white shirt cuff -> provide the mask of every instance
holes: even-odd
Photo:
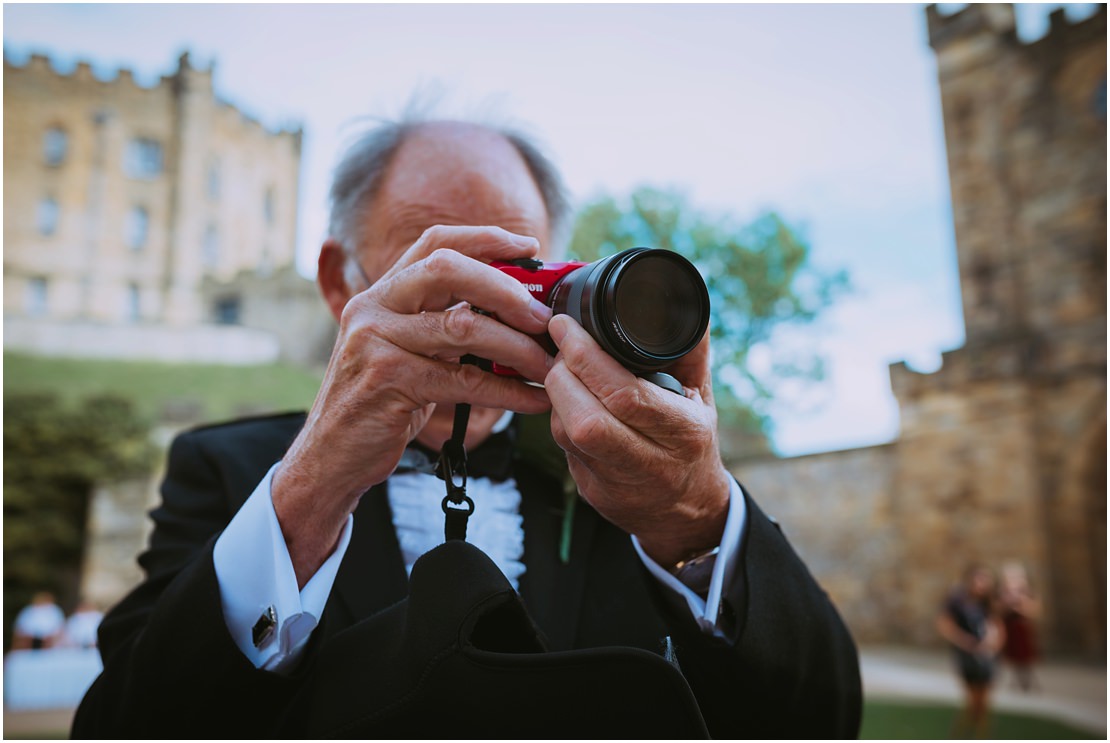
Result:
[[[279,462],[271,468],[216,541],[213,557],[225,622],[232,639],[243,654],[255,667],[280,672],[290,670],[301,655],[305,645],[321,616],[352,534],[353,516],[349,516],[334,551],[304,587],[298,591],[296,576],[271,499],[271,481]],[[275,630],[256,647],[252,628],[272,610],[276,618]]]
[[[646,554],[635,536],[631,537],[635,550],[648,570],[663,586],[684,603],[703,632],[723,637],[724,633],[719,628],[717,620],[719,616],[724,587],[730,584],[735,573],[746,519],[746,504],[742,490],[734,478],[730,477],[730,504],[719,552],[716,558],[707,595],[704,599],[659,565]]]

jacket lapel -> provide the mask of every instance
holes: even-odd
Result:
[[[544,634],[551,650],[565,650],[574,648],[587,572],[586,567],[598,516],[580,499],[575,508],[569,563],[565,564],[558,558],[564,513],[561,483],[518,461],[515,467],[516,480],[521,491],[521,508],[524,525],[524,560],[526,567],[521,583],[521,594],[532,618]]]

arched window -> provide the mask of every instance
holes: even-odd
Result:
[[[46,314],[48,306],[47,295],[47,279],[43,277],[33,277],[28,280],[25,298],[25,310],[29,316],[42,316]]]
[[[264,200],[264,216],[267,224],[273,224],[275,216],[275,195],[273,186],[266,189]]]
[[[45,197],[39,201],[36,213],[36,222],[39,233],[44,236],[48,236],[52,235],[56,232],[60,215],[60,209],[56,200],[52,197]]]
[[[52,126],[45,131],[43,138],[43,155],[45,163],[50,166],[59,166],[65,161],[67,153],[68,143],[68,137],[66,131],[58,126]]]
[[[127,291],[125,299],[125,316],[128,321],[136,322],[141,319],[141,291],[139,285],[132,283],[127,286]]]
[[[208,196],[213,201],[218,201],[220,196],[220,164],[218,159],[213,158],[210,162],[208,167],[206,183]]]
[[[209,224],[205,231],[202,252],[202,259],[203,265],[207,268],[214,268],[218,266],[220,257],[219,244],[219,236],[215,225]]]
[[[125,152],[124,167],[126,174],[134,178],[149,179],[156,177],[162,173],[163,167],[163,153],[161,144],[157,141],[146,138],[133,138],[128,143]]]
[[[136,205],[129,210],[126,222],[126,233],[125,237],[127,246],[133,251],[139,251],[144,247],[148,239],[149,225],[149,216],[147,211],[144,207]]]

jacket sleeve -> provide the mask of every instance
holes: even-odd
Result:
[[[73,738],[226,738],[263,736],[298,686],[298,676],[283,677],[255,669],[237,648],[226,630],[212,557],[215,539],[232,515],[218,468],[206,457],[194,434],[184,434],[172,443],[162,493],[162,504],[151,513],[155,526],[149,549],[140,558],[146,580],[106,615],[99,631],[99,645],[105,668],[82,701],[73,723]]]
[[[719,624],[726,637],[722,639],[703,633],[687,612],[674,611],[656,588],[655,593],[671,630],[681,668],[697,698],[712,738],[857,738],[860,728],[862,695],[856,646],[834,606],[797,556],[779,529],[746,494],[748,515],[739,563],[731,585],[725,587]]]

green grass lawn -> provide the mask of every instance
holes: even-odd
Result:
[[[197,420],[212,421],[235,417],[243,414],[307,409],[312,403],[320,381],[319,375],[288,365],[233,366],[206,364],[179,364],[51,358],[4,352],[4,395],[26,392],[56,392],[67,402],[73,402],[93,394],[114,393],[131,399],[142,416],[153,421],[160,417],[167,406],[196,406]]]
[[[940,704],[878,701],[865,702],[861,739],[947,739],[958,711],[955,707]],[[1007,740],[1030,739],[1104,739],[1103,735],[1044,718],[996,711],[991,714],[990,738]]]

